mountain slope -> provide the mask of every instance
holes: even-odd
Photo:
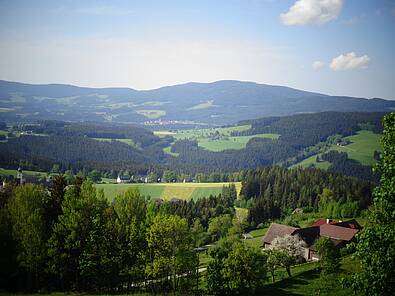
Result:
[[[209,83],[189,83],[150,90],[140,91],[128,88],[90,88],[59,84],[35,85],[4,81],[0,81],[0,120],[11,121],[29,121],[37,119],[53,119],[71,121],[79,121],[83,120],[140,123],[156,120],[169,121],[184,121],[209,124],[229,124],[243,120],[269,116],[328,111],[382,111],[387,112],[395,109],[395,102],[381,99],[369,99],[339,96],[331,96],[294,89],[287,87],[228,80]]]

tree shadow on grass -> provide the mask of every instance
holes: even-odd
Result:
[[[301,295],[306,295],[306,290],[299,287],[308,285],[311,281],[320,277],[320,272],[318,268],[314,268],[316,269],[309,270],[299,274],[293,277],[284,279],[279,281],[272,284],[269,284],[260,289],[256,294],[257,296],[264,295],[269,295],[273,296],[280,295],[292,296]]]

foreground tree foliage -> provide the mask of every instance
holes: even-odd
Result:
[[[374,201],[372,211],[369,217],[369,223],[365,228],[357,237],[356,251],[355,256],[361,261],[361,272],[353,275],[349,283],[354,289],[364,292],[367,295],[395,295],[395,113],[391,113],[384,117],[384,133],[381,141],[383,149],[381,161],[378,166],[378,170],[382,173],[379,186],[373,191]]]
[[[45,213],[45,206],[48,195],[43,187],[29,184],[25,186],[16,188],[15,192],[8,205],[12,226],[12,236],[15,241],[18,256],[17,261],[20,267],[27,272],[28,278],[28,289],[30,290],[39,288],[40,281],[47,257],[45,244],[48,238],[48,229],[46,229],[46,225],[44,217]]]
[[[322,237],[316,242],[315,247],[320,257],[321,272],[324,274],[329,274],[334,273],[338,270],[340,263],[340,253],[338,248],[336,248],[333,242],[330,238],[326,237]]]
[[[198,279],[198,258],[195,248],[201,246],[209,239],[207,229],[210,220],[218,216],[217,223],[225,219],[229,225],[219,231],[224,236],[231,225],[234,213],[233,202],[236,197],[236,190],[234,186],[224,187],[223,194],[217,197],[203,198],[196,202],[152,200],[141,195],[137,189],[131,189],[115,197],[111,204],[105,199],[102,191],[98,191],[92,183],[77,177],[72,185],[66,186],[65,177],[56,176],[50,189],[35,185],[15,186],[11,183],[0,191],[0,269],[0,287],[18,291],[35,291],[42,290],[121,292],[140,290],[159,292],[179,291],[188,292],[197,289]],[[233,268],[231,263],[228,259],[227,264],[229,270]]]
[[[263,285],[266,279],[267,269],[266,261],[267,257],[260,249],[247,246],[233,236],[229,236],[220,240],[215,248],[210,253],[213,258],[208,267],[207,283],[209,291],[213,294],[218,295],[250,294]]]

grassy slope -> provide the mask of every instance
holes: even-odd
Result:
[[[211,140],[206,138],[200,139],[198,139],[198,144],[199,146],[208,150],[217,152],[222,151],[228,149],[235,149],[237,150],[244,149],[249,140],[253,138],[261,138],[278,139],[279,135],[275,134],[258,134],[256,135],[251,136],[247,136],[229,137],[228,139],[220,140]]]
[[[379,142],[381,135],[365,130],[363,130],[352,136],[344,137],[352,142],[349,145],[343,146],[332,145],[329,150],[333,150],[341,152],[346,152],[350,158],[355,160],[359,162],[364,165],[373,165],[377,162],[373,158],[373,154],[375,150],[381,151],[381,147]],[[314,155],[290,167],[293,168],[299,166],[304,167],[308,167],[312,166],[323,169],[327,169],[330,165],[330,163],[325,161],[317,163],[316,160],[317,155]],[[322,153],[318,154],[321,155]]]
[[[350,158],[358,161],[364,165],[374,165],[375,161],[373,158],[373,154],[375,150],[381,151],[380,140],[381,135],[374,133],[370,131],[363,130],[357,133],[359,134],[345,138],[348,139],[353,143],[345,146],[339,146],[333,145],[331,150],[335,150],[341,152],[347,152]]]
[[[118,194],[130,188],[137,187],[140,191],[142,195],[169,200],[174,197],[187,200],[200,198],[206,196],[207,198],[210,194],[217,195],[222,192],[222,186],[232,184],[230,183],[151,183],[147,184],[96,184],[95,186],[99,189],[103,189],[106,197],[111,200]],[[241,187],[241,183],[235,183],[237,189],[239,193]]]
[[[249,129],[252,127],[249,125],[239,125],[241,126],[236,126],[216,128],[199,129],[181,130],[176,132],[164,131],[155,131],[154,134],[161,137],[168,135],[173,136],[176,140],[189,139],[196,139],[199,146],[208,150],[217,152],[222,151],[228,149],[238,149],[236,150],[244,149],[246,145],[251,138],[261,138],[278,139],[279,135],[277,134],[261,134],[250,136],[244,136],[232,137],[231,133],[235,131],[244,131]],[[213,140],[210,139],[210,134],[213,134],[217,132],[224,137],[227,139]],[[170,153],[170,147],[164,148],[164,152],[176,156],[178,155]]]
[[[317,155],[313,155],[307,158],[296,164],[289,167],[290,168],[301,167],[305,168],[313,166],[317,168],[323,169],[325,170],[329,168],[330,164],[330,162],[326,161],[321,161],[317,163],[316,159]],[[317,154],[321,156],[321,152],[320,154]]]
[[[323,279],[320,277],[320,273],[318,268],[318,262],[307,263],[298,266],[294,266],[291,270],[293,275],[290,279],[285,273],[281,280],[280,280],[272,284],[267,285],[256,295],[274,295],[272,296],[281,295],[332,295],[343,296],[354,295],[351,289],[343,287],[339,282],[341,278],[346,276],[352,272],[358,272],[358,264],[349,256],[342,258],[340,269],[338,274],[333,274]]]

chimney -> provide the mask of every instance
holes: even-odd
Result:
[[[326,224],[329,224],[330,223],[330,219],[328,217],[326,220]]]

